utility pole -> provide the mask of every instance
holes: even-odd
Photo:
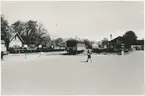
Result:
[[[29,46],[25,45],[24,44],[25,52],[25,60],[27,57],[27,53],[26,55],[27,47]]]
[[[41,55],[42,45],[39,45],[40,53],[39,58]]]
[[[110,42],[112,39],[112,34],[110,34]]]
[[[112,34],[110,34],[110,42],[112,39]],[[109,44],[110,47],[113,48],[111,46],[113,45]]]
[[[51,38],[53,38],[52,47],[52,54],[53,56],[54,46],[54,37]]]
[[[53,53],[54,49],[54,45],[55,41],[54,43],[55,37],[54,35],[53,37],[53,42],[52,49],[53,47],[52,55]],[[56,22],[55,29],[55,33],[57,33],[57,28],[58,24]],[[56,44],[55,43],[55,45],[56,45]]]

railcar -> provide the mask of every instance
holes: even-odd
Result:
[[[66,43],[66,49],[68,53],[73,54],[77,54],[83,52],[86,48],[85,43],[77,40],[67,40]]]

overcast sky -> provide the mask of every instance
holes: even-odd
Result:
[[[36,20],[42,22],[50,34],[53,35],[61,37],[74,37],[76,36],[82,38],[86,38],[92,40],[100,40],[106,37],[109,39],[109,35],[112,34],[114,39],[117,36],[124,34],[125,32],[129,30],[133,30],[139,38],[143,38],[144,36],[144,7],[143,2],[135,1],[125,2],[114,2],[110,1],[106,2],[95,1],[91,2],[82,1],[82,2],[77,1],[73,2],[67,1],[69,2],[60,1],[62,2],[52,2],[48,1],[38,2],[31,1],[31,2],[26,1],[24,2],[10,2],[6,1],[2,3],[2,13],[8,21],[11,24],[18,20],[26,21],[31,20]]]

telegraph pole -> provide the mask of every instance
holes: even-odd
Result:
[[[25,60],[27,58],[26,54],[28,53],[26,53],[27,49],[27,47],[29,46],[25,45],[24,44],[25,52]]]
[[[53,54],[54,49],[54,45],[55,41],[54,43],[55,37],[56,36],[53,36],[53,40],[52,51],[53,49],[52,54]],[[55,33],[57,33],[57,28],[58,24],[56,22],[55,29]]]
[[[42,45],[39,45],[40,53],[39,58],[41,55]]]
[[[110,34],[110,42],[112,39],[112,34]],[[112,49],[112,45],[110,44],[109,45]]]
[[[110,34],[110,40],[112,40],[112,34]]]

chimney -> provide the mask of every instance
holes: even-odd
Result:
[[[112,40],[112,34],[110,34],[110,40]]]

